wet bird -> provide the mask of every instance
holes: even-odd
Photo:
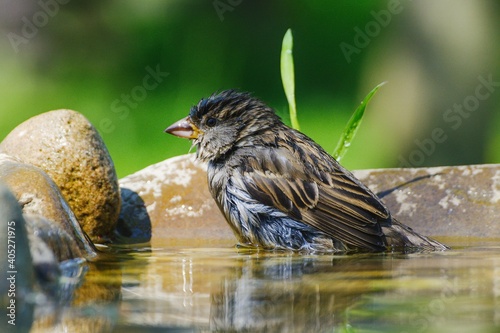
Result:
[[[274,110],[250,94],[233,90],[226,90],[203,99],[190,110],[189,116],[169,126],[164,132],[192,140],[197,149],[196,155],[199,160],[209,163],[207,168],[209,190],[242,246],[276,250],[291,250],[309,253],[328,252],[362,252],[444,250],[446,246],[434,240],[420,235],[391,216],[389,211],[379,198],[308,136],[285,125]]]

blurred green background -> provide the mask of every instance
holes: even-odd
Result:
[[[288,27],[293,30],[297,105],[302,131],[332,152],[346,122],[364,96],[379,82],[388,81],[372,100],[358,134],[342,163],[351,169],[410,166],[450,165],[500,162],[500,47],[500,4],[493,0],[350,1],[220,0],[85,0],[2,0],[0,15],[0,139],[29,117],[51,110],[62,108],[74,109],[85,115],[101,133],[121,177],[172,156],[187,153],[191,143],[163,133],[164,128],[187,114],[192,105],[217,90],[235,88],[251,92],[273,107],[286,119],[288,109],[280,78],[279,60],[282,38]],[[146,78],[152,70],[161,72],[156,81]],[[436,129],[440,134],[436,143]]]

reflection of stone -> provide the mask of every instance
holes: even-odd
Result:
[[[79,257],[91,258],[96,255],[95,248],[82,231],[73,213],[62,196],[58,188],[45,172],[36,167],[21,163],[5,155],[0,154],[0,180],[8,186],[22,206],[23,214],[35,215],[27,218],[29,230],[37,233],[39,238],[43,238],[58,257],[58,261]]]
[[[62,278],[59,285],[59,291],[55,300],[55,308],[50,311],[39,311],[36,319],[33,324],[32,332],[40,333],[45,332],[110,332],[112,328],[114,305],[118,304],[119,292],[121,285],[121,279],[113,278],[108,284],[106,280],[110,278],[110,276],[97,267],[98,263],[87,263],[87,265],[82,265],[75,261],[67,261],[61,264]]]
[[[86,264],[88,269],[85,273],[85,280],[77,285],[70,285],[74,289],[68,294],[68,298],[65,303],[61,304],[62,314],[58,314],[58,317],[54,317],[49,318],[45,321],[38,321],[34,323],[35,327],[42,332],[111,332],[113,326],[115,306],[118,306],[121,295],[121,271],[112,271],[120,267],[116,265],[106,265],[106,263],[95,262]],[[73,278],[77,281],[82,279],[80,272],[79,278]]]
[[[114,165],[104,144],[99,134],[89,121],[79,113],[69,110],[59,110],[49,112],[33,117],[16,127],[0,144],[0,150],[25,162],[41,168],[53,179],[60,189],[83,228],[93,241],[102,241],[111,233],[115,226],[120,207],[120,197]]]

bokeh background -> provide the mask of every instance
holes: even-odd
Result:
[[[363,97],[378,83],[388,81],[371,101],[359,132],[342,162],[351,169],[409,166],[453,165],[500,162],[500,2],[493,0],[350,1],[228,0],[39,0],[0,0],[0,140],[22,121],[46,111],[62,108],[74,109],[85,115],[101,133],[115,163],[118,173],[122,177],[159,161],[188,151],[191,143],[162,133],[167,126],[187,114],[191,106],[201,98],[221,89],[236,88],[251,92],[271,105],[287,121],[287,104],[280,79],[279,62],[282,38],[288,27],[293,30],[297,105],[301,130],[332,152],[346,122]],[[145,77],[159,71],[155,81]]]

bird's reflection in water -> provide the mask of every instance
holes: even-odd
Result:
[[[344,325],[343,312],[351,305],[359,299],[361,295],[369,292],[369,283],[362,283],[367,276],[366,272],[380,272],[383,265],[388,265],[383,260],[356,256],[309,256],[285,255],[280,257],[250,258],[232,274],[222,279],[219,291],[211,295],[210,329],[226,331],[236,330],[253,331],[320,332]],[[356,271],[364,271],[363,278],[356,280]],[[354,281],[346,281],[346,273],[353,277]]]

